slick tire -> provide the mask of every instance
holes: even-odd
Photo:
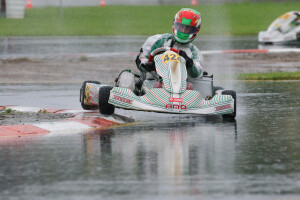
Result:
[[[108,103],[109,98],[110,94],[110,92],[112,88],[111,86],[104,86],[99,89],[99,112],[102,114],[106,115],[110,115],[114,114],[115,108],[115,106],[111,104]]]
[[[236,105],[237,101],[236,96],[236,92],[232,90],[224,90],[223,92],[222,90],[222,95],[231,95],[233,97],[234,101],[234,112],[232,113],[222,115],[223,119],[227,119],[231,120],[235,119],[236,115]]]
[[[101,84],[99,81],[84,81],[82,86],[80,90],[80,99],[81,105],[84,110],[97,110],[98,106],[90,105],[85,105],[84,103],[84,99],[86,98],[85,94],[86,84],[89,83]]]

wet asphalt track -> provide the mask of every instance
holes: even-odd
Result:
[[[100,199],[213,199],[217,198],[224,199],[286,199],[291,196],[295,199],[299,198],[300,190],[300,159],[299,155],[300,105],[299,100],[300,82],[233,82],[234,88],[238,93],[238,114],[235,122],[227,122],[218,117],[211,117],[161,114],[144,112],[126,111],[117,109],[116,113],[130,117],[142,123],[132,126],[114,128],[109,130],[98,130],[77,134],[64,133],[59,136],[28,137],[15,140],[0,140],[0,196],[5,199]],[[46,105],[58,107],[79,108],[78,95],[78,85],[45,85],[41,87],[37,85],[13,86],[0,85],[1,93],[19,103],[26,105]]]
[[[238,111],[236,121],[230,122],[224,121],[219,117],[211,117],[163,114],[118,110],[116,113],[130,117],[141,123],[132,126],[118,127],[107,130],[95,130],[88,132],[76,134],[65,133],[59,136],[44,136],[20,138],[16,140],[0,140],[0,199],[162,199],[300,199],[300,148],[299,143],[300,117],[300,82],[231,82],[227,81],[217,83],[229,89],[235,89],[238,94]],[[26,106],[51,107],[59,108],[80,109],[78,98],[80,84],[48,84],[36,85],[32,84],[22,85],[0,85],[1,99],[1,104],[16,104]]]

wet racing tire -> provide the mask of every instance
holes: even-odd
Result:
[[[236,115],[236,105],[237,101],[236,96],[236,92],[232,90],[224,90],[223,92],[222,90],[222,95],[231,95],[233,97],[234,101],[234,112],[232,113],[222,115],[223,118],[226,119],[235,119]]]
[[[101,84],[99,81],[84,81],[82,86],[80,90],[80,99],[81,105],[84,110],[95,110],[99,107],[98,106],[92,105],[85,105],[84,103],[84,99],[86,98],[85,94],[86,84],[89,83]]]
[[[110,92],[112,88],[111,86],[104,86],[99,89],[99,112],[102,114],[106,115],[110,115],[114,114],[115,106],[111,104],[108,103],[109,98],[110,94]]]

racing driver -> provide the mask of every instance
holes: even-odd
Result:
[[[149,54],[154,50],[161,47],[171,47],[179,50],[179,55],[183,57],[186,61],[186,65],[188,76],[191,78],[196,78],[202,75],[203,71],[201,65],[203,61],[202,55],[196,46],[191,43],[196,37],[201,27],[201,16],[199,12],[193,9],[187,8],[183,8],[176,13],[173,23],[173,34],[166,33],[164,34],[159,34],[149,37],[143,45],[136,59],[136,62],[138,69],[144,72],[150,72],[155,70],[154,62],[152,63],[148,62]]]

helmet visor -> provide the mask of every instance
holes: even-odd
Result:
[[[182,33],[189,34],[196,34],[198,32],[198,28],[196,27],[194,27],[187,25],[182,24],[178,22],[174,22],[174,28],[178,31]]]

